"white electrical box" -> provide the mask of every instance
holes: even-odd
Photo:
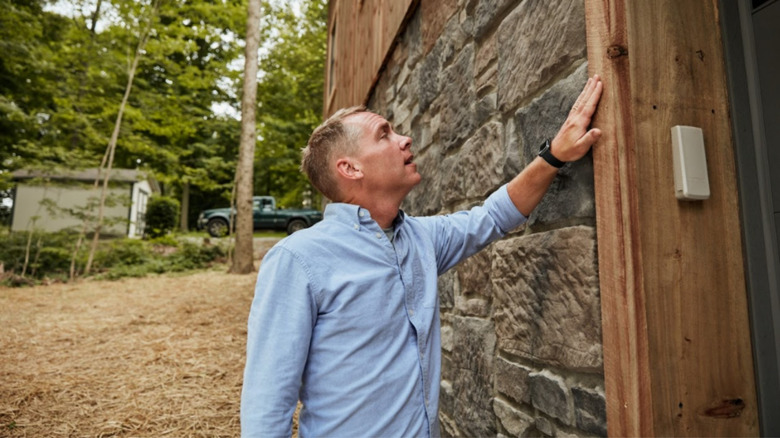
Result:
[[[671,128],[674,172],[675,196],[680,200],[702,200],[710,198],[710,193],[702,128],[678,125]]]

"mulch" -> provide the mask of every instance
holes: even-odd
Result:
[[[91,281],[22,288],[0,288],[0,437],[235,437],[239,435],[239,405],[244,361],[247,318],[256,275],[229,275],[222,269],[177,276],[161,276],[115,281]]]

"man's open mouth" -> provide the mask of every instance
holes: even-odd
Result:
[[[404,164],[407,165],[412,164],[414,156],[412,155],[405,160]]]

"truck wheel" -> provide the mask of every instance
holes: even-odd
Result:
[[[297,231],[307,228],[307,223],[303,220],[299,219],[295,219],[291,221],[290,221],[287,226],[287,231],[288,235],[292,234]]]
[[[209,220],[206,226],[207,231],[211,237],[222,237],[228,234],[228,224],[226,220],[221,218],[216,218]]]

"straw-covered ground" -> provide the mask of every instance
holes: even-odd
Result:
[[[115,281],[91,281],[16,289],[0,288],[0,437],[107,437],[112,436],[145,437],[234,437],[239,435],[239,401],[244,361],[247,316],[253,293],[255,275],[229,275],[222,269],[177,276],[161,276]]]

